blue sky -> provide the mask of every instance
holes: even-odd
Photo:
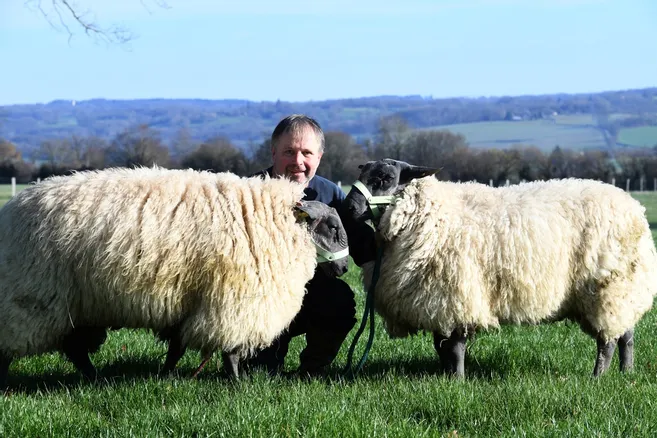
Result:
[[[587,92],[657,86],[657,3],[653,0],[302,0],[167,0],[168,9],[160,8],[151,0],[75,0],[81,10],[92,10],[100,24],[123,24],[138,36],[128,47],[95,43],[71,24],[75,34],[71,40],[63,29],[54,29],[40,13],[23,0],[0,0],[0,56],[2,67],[0,105],[23,103],[43,103],[58,99],[83,100],[87,99],[188,98],[304,101],[368,96],[417,94],[436,97],[506,95]],[[46,8],[51,0],[41,0]]]

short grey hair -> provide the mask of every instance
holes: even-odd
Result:
[[[318,138],[320,142],[320,152],[324,151],[325,140],[324,133],[319,123],[311,117],[301,114],[292,114],[281,120],[275,128],[271,136],[271,145],[272,149],[276,148],[278,142],[283,135],[289,133],[293,135],[298,135],[308,128],[312,129],[315,134]]]

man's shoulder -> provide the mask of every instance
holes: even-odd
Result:
[[[339,186],[337,184],[330,180],[319,175],[315,175],[311,180],[309,184],[310,185],[314,185],[320,187],[329,187],[332,189],[336,190],[340,190]]]
[[[330,180],[319,175],[315,175],[310,182],[309,185],[318,188],[320,188],[326,191],[326,190],[334,192],[339,195],[344,196],[344,192],[342,190],[337,184]]]
[[[316,175],[309,181],[308,188],[315,193],[314,199],[320,200],[320,201],[335,207],[341,203],[346,196],[345,194],[339,186],[326,178]]]

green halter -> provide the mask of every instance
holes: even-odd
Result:
[[[335,253],[330,252],[322,248],[316,243],[314,243],[316,248],[317,258],[317,262],[322,263],[341,259],[349,255],[349,249],[348,247],[342,250]]]
[[[372,214],[372,222],[378,222],[383,213],[380,206],[385,206],[389,205],[393,203],[396,197],[391,195],[385,196],[373,196],[364,184],[358,180],[353,183],[353,187],[362,193],[365,197],[369,208]]]

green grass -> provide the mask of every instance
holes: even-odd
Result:
[[[638,200],[645,206],[647,210],[647,214],[653,236],[653,237],[657,243],[657,192],[647,192],[643,193],[639,192],[633,192],[632,195],[634,197]]]
[[[0,184],[0,206],[5,204],[12,196],[12,191],[11,184]],[[16,184],[16,191],[17,193],[29,185],[27,184]]]
[[[190,351],[184,356],[174,376],[160,379],[156,374],[164,359],[165,346],[144,330],[122,330],[111,332],[108,341],[92,359],[105,379],[92,385],[81,380],[70,363],[54,354],[16,360],[10,369],[10,390],[0,401],[0,436],[268,436],[391,436],[400,437],[439,436],[465,437],[532,436],[559,437],[570,436],[653,436],[657,425],[657,310],[653,310],[636,326],[635,372],[627,375],[620,375],[616,357],[610,371],[598,380],[591,378],[596,344],[572,323],[522,327],[511,326],[479,335],[468,344],[465,381],[454,381],[441,375],[429,335],[395,340],[388,339],[376,317],[377,335],[362,373],[353,381],[336,378],[306,382],[290,378],[269,378],[260,372],[235,383],[220,379],[214,362],[207,366],[196,381],[189,378],[201,359],[198,353]],[[634,193],[645,206],[657,239],[657,193]],[[357,295],[359,320],[362,315],[364,296],[357,267],[353,266],[343,279],[353,285]],[[344,364],[357,326],[346,340],[332,370],[336,376]],[[298,354],[304,343],[302,338],[294,339],[286,367],[292,371],[298,364]],[[365,330],[354,357],[359,359],[368,334]]]
[[[642,127],[627,128],[620,130],[618,142],[622,144],[641,147],[653,147],[657,145],[657,126],[640,126]]]

